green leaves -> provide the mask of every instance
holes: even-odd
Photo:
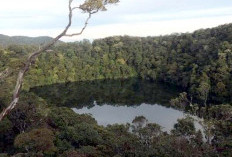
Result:
[[[119,2],[119,0],[86,0],[79,8],[84,12],[90,13],[94,13],[98,11],[106,11],[107,9],[106,10],[106,5],[110,4],[114,4]]]
[[[187,118],[179,119],[178,120],[178,124],[177,122],[174,126],[174,129],[172,131],[173,134],[180,136],[190,136],[195,134],[196,132],[196,130],[194,124],[194,119],[190,117],[185,117]]]
[[[15,147],[22,149],[25,151],[30,151],[36,153],[43,152],[41,153],[50,154],[54,154],[56,151],[56,147],[55,147],[53,142],[54,140],[54,135],[52,131],[46,128],[42,128],[40,129],[35,129],[27,133],[23,133],[17,136],[15,140]]]

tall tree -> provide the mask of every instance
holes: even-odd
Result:
[[[58,40],[65,36],[68,37],[76,36],[81,35],[86,28],[88,24],[88,22],[92,16],[94,14],[100,11],[106,11],[106,6],[109,4],[114,4],[119,2],[119,0],[86,0],[81,4],[75,7],[74,0],[69,0],[68,7],[69,12],[68,19],[68,23],[63,31],[56,37],[53,40],[46,44],[30,55],[25,63],[25,65],[20,71],[17,78],[17,82],[13,94],[13,98],[11,102],[7,108],[3,109],[3,110],[0,115],[0,122],[7,115],[17,106],[19,99],[20,93],[24,79],[25,74],[27,73],[31,66],[39,55],[44,52],[48,52],[48,49],[54,45]],[[73,14],[74,11],[79,9],[84,13],[88,14],[88,16],[86,20],[85,21],[84,25],[81,30],[77,33],[69,34],[68,31],[70,28],[72,24]],[[2,74],[1,72],[0,77],[1,78],[2,78]]]

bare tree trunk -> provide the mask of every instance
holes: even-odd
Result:
[[[74,36],[81,35],[87,26],[88,24],[89,19],[90,19],[92,14],[97,13],[100,8],[98,9],[94,8],[89,10],[85,10],[80,7],[71,7],[73,0],[69,0],[69,6],[68,4],[69,12],[69,20],[67,25],[63,31],[55,38],[50,42],[43,46],[38,50],[30,55],[27,60],[24,67],[21,69],[18,75],[16,84],[15,89],[13,93],[13,98],[11,102],[7,108],[3,109],[3,110],[0,114],[0,121],[2,121],[5,116],[9,114],[17,105],[19,100],[19,97],[22,86],[24,79],[25,74],[27,73],[31,66],[39,55],[47,50],[55,44],[61,37],[66,36],[70,36],[68,37]],[[88,13],[88,18],[87,18],[83,27],[79,33],[71,34],[67,34],[67,32],[72,24],[72,20],[73,12],[75,9],[81,9],[86,12]],[[0,79],[2,75],[1,73],[0,77]]]

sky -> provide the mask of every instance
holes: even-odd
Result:
[[[84,39],[93,39],[102,38],[115,35],[146,36],[154,36],[165,35],[175,33],[179,33],[192,32],[198,29],[205,28],[209,28],[228,23],[232,23],[232,0],[120,0],[120,4],[108,6],[108,11],[95,14],[91,19],[86,30],[81,36],[69,38],[69,37],[62,38],[63,41],[74,41]],[[0,11],[0,34],[3,34],[13,36],[19,35],[35,37],[38,36],[49,36],[54,37],[62,31],[68,22],[68,0],[1,0]],[[87,16],[79,11],[76,11],[73,21],[73,25],[70,30],[71,33],[80,31]],[[78,6],[83,0],[75,0],[74,4]]]

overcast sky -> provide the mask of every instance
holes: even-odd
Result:
[[[232,0],[122,0],[119,4],[108,7],[108,12],[102,12],[93,16],[89,23],[88,27],[81,37],[61,38],[66,41],[73,41],[85,38],[89,39],[102,38],[107,36],[118,35],[147,36],[165,35],[166,34],[185,32],[191,32],[197,29],[214,27],[223,24],[232,22]],[[67,16],[68,12],[67,8],[68,0],[1,0],[0,11],[0,34],[10,35],[39,36],[50,36],[55,37],[65,26],[67,22]],[[73,22],[72,32],[78,31],[81,27],[85,17],[82,13],[77,12]]]

